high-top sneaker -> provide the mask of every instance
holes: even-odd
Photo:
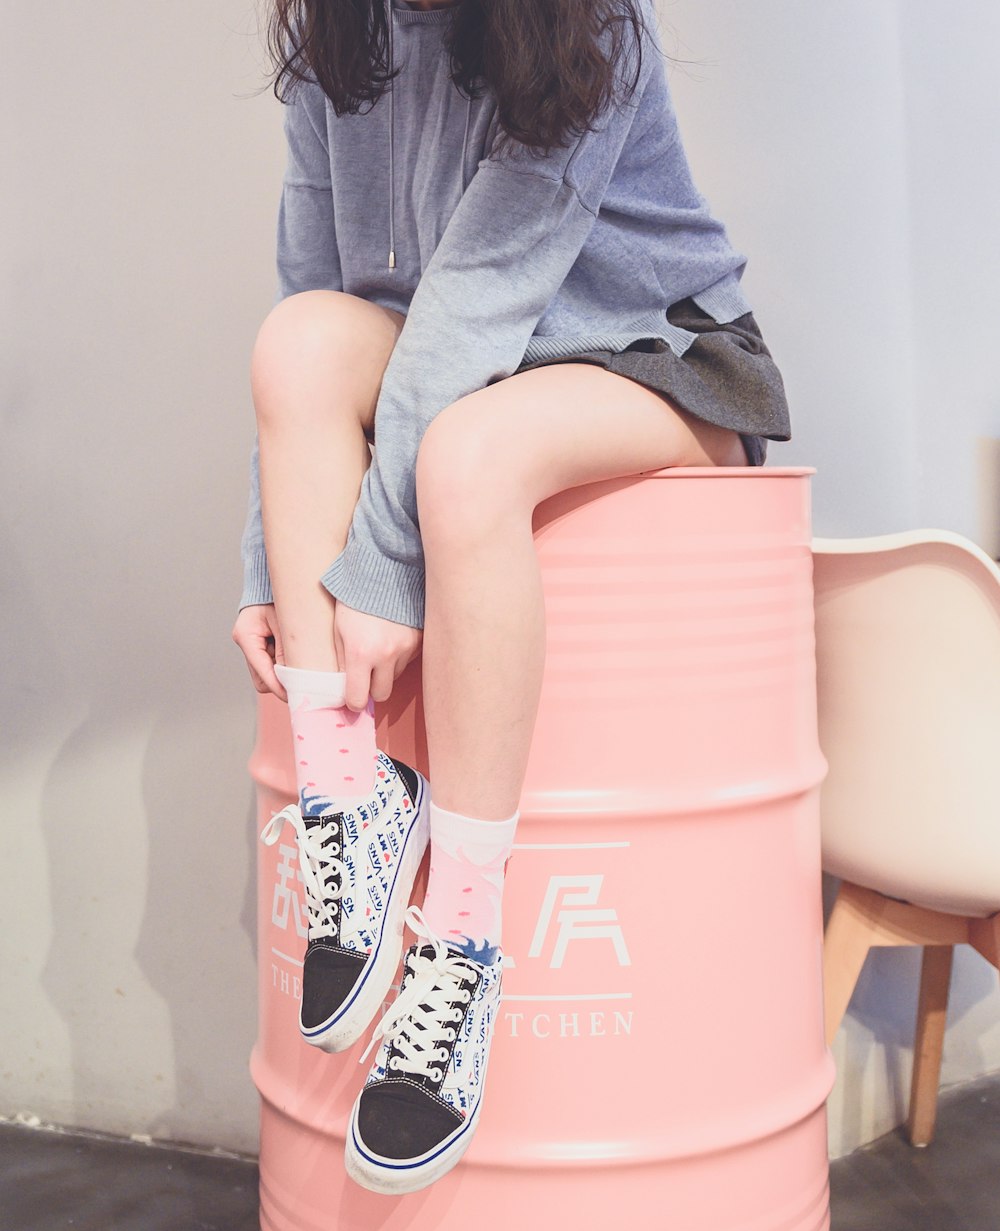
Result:
[[[414,945],[407,953],[399,996],[376,1027],[370,1047],[380,1045],[365,1086],[353,1108],[345,1149],[346,1172],[360,1185],[382,1194],[413,1193],[440,1178],[460,1160],[478,1125],[495,1017],[500,1003],[502,955],[497,951],[492,965],[482,965],[432,934],[418,909],[411,906],[406,918],[413,932],[429,943]]]
[[[274,816],[260,835],[265,844],[274,844],[287,820],[295,829],[308,917],[308,942],[304,960],[300,1029],[306,1041],[331,1052],[343,1051],[355,1043],[378,1012],[387,994],[400,959],[405,914],[415,876],[428,841],[429,788],[425,779],[416,771],[379,751],[372,796],[344,812],[315,817],[303,815],[298,805],[289,805]]]

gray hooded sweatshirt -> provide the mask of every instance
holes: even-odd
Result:
[[[542,157],[523,148],[495,150],[498,122],[495,95],[466,100],[451,80],[443,36],[453,10],[411,10],[404,0],[385,0],[393,6],[391,57],[401,73],[367,114],[337,116],[317,85],[300,85],[284,114],[289,155],[279,210],[277,252],[280,298],[311,289],[343,290],[407,316],[383,377],[376,408],[374,457],[363,484],[345,548],[321,579],[328,592],[350,607],[418,628],[423,624],[424,574],[414,473],[419,443],[431,420],[449,404],[513,373],[522,361],[566,357],[596,349],[619,351],[641,338],[661,338],[680,356],[695,337],[667,322],[666,308],[689,296],[720,324],[751,311],[738,282],[745,265],[692,183],[670,98],[652,0],[639,0],[644,22],[641,75],[629,100],[607,108],[588,133]],[[241,606],[272,601],[264,545],[255,447],[248,519],[243,539],[245,583]]]

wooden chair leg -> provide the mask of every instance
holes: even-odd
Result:
[[[932,1141],[934,1131],[953,954],[952,945],[926,945],[923,953],[909,1112],[907,1126],[909,1139],[914,1146],[926,1146]]]
[[[1000,968],[1000,913],[987,918],[974,918],[969,920],[970,942],[977,950],[981,954],[996,967]]]
[[[873,931],[869,915],[855,898],[856,887],[845,881],[841,886],[826,928],[824,939],[824,1009],[826,1040],[828,1046],[832,1044],[844,1016],[873,940]]]

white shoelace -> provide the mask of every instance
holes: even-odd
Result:
[[[293,827],[299,851],[299,863],[305,888],[311,940],[336,934],[337,899],[342,897],[348,871],[340,856],[340,846],[330,839],[322,840],[319,835],[322,827],[318,826],[313,834],[309,832],[299,807],[293,804],[287,806],[273,816],[261,833],[261,841],[270,846],[276,842],[286,821]],[[359,936],[358,928],[349,926],[345,920],[341,932],[340,943],[345,947],[364,948]],[[335,879],[337,884],[330,886],[331,879]]]
[[[450,1057],[450,1043],[454,1042],[472,993],[461,983],[477,973],[475,963],[454,952],[430,929],[419,908],[410,905],[404,917],[411,930],[434,947],[433,959],[415,951],[407,957],[408,977],[400,994],[376,1026],[373,1036],[360,1061],[364,1062],[375,1045],[385,1038],[401,1053],[390,1058],[390,1071],[400,1071],[440,1081]]]

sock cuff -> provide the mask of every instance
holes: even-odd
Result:
[[[289,694],[299,696],[307,693],[313,700],[321,700],[330,707],[339,708],[345,705],[346,673],[293,668],[276,663],[275,672],[279,680]]]
[[[432,840],[441,840],[465,847],[492,848],[510,847],[513,842],[520,814],[517,810],[511,817],[501,821],[483,820],[469,817],[441,808],[432,801],[430,805],[430,824]]]

